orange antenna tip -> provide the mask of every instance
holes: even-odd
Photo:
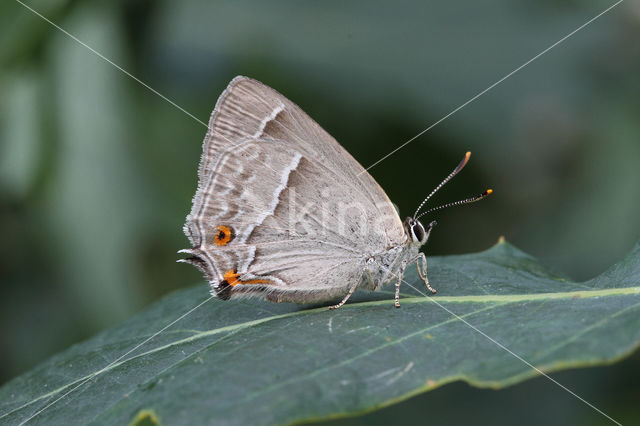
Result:
[[[469,161],[471,153],[470,151],[467,151],[464,157],[460,162],[452,174],[453,175],[457,174],[467,163]]]
[[[422,216],[428,212],[425,212],[419,215],[420,210],[424,205],[437,191],[457,174],[461,171],[461,170],[467,163],[470,157],[471,153],[470,151],[467,151],[464,156],[464,157],[452,172],[420,203],[413,216],[414,220]],[[452,203],[429,210],[429,212],[454,205],[464,204],[470,202],[476,201],[484,197],[493,191],[489,190],[479,196],[472,199],[462,200],[460,202]]]
[[[487,196],[493,193],[493,190],[492,189],[488,189],[486,190],[484,195]]]

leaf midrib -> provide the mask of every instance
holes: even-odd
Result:
[[[640,287],[620,287],[596,290],[583,290],[564,292],[558,292],[500,295],[439,296],[426,297],[422,296],[407,297],[402,299],[402,304],[432,303],[436,301],[442,303],[492,303],[505,304],[541,300],[576,299],[582,299],[633,294],[640,294]],[[322,312],[329,312],[326,307],[319,307],[276,315],[226,326],[215,329],[200,332],[186,338],[174,341],[107,366],[103,368],[51,391],[21,405],[1,415],[1,419],[40,400],[53,396],[76,384],[104,373],[134,359],[167,349],[173,346],[194,341],[203,338],[228,331],[233,332],[269,321],[301,315],[307,315]],[[343,306],[341,310],[358,307],[390,305],[394,300],[377,300],[347,304]]]

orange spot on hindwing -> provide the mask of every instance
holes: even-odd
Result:
[[[266,279],[240,280],[236,269],[226,271],[223,275],[223,279],[215,289],[216,295],[219,299],[224,300],[228,300],[231,296],[233,287],[239,284],[272,284],[272,282]]]
[[[237,270],[233,269],[235,270],[230,270],[226,271],[223,275],[224,280],[228,285],[233,286],[234,286],[240,283],[238,279],[239,274],[237,274]]]
[[[221,225],[216,227],[216,233],[214,236],[214,243],[218,246],[225,246],[234,239],[235,235],[234,231],[230,226]]]
[[[244,280],[240,280],[236,269],[226,271],[223,275],[223,281],[221,282],[221,286],[228,285],[232,287],[239,284],[271,284],[270,280],[262,279]]]

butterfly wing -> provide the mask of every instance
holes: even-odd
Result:
[[[217,296],[224,299],[236,294],[266,294],[273,300],[307,301],[324,300],[343,294],[362,274],[364,260],[370,255],[403,243],[406,237],[399,217],[383,190],[353,157],[297,106],[274,90],[254,80],[237,76],[219,98],[210,120],[200,164],[198,188],[184,228],[193,248],[182,251],[192,256],[183,260],[200,268],[208,278]]]

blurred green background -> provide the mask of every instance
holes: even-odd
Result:
[[[0,2],[0,371],[0,384],[64,348],[126,318],[169,291],[203,282],[196,269],[175,263],[176,251],[189,245],[181,229],[193,195],[204,127],[16,2]],[[37,0],[28,4],[206,123],[221,90],[238,73],[262,80],[300,105],[366,167],[416,134],[613,3],[598,1],[553,1],[505,0],[432,2],[340,1],[93,1]],[[467,149],[473,152],[471,164],[433,202],[452,201],[492,187],[495,195],[482,203],[436,214],[439,223],[426,249],[430,256],[484,250],[502,236],[558,271],[579,280],[594,276],[625,255],[640,237],[640,3],[625,2],[371,170],[404,215],[412,212],[424,196],[454,167]],[[504,423],[601,424],[605,419],[545,379],[537,379],[499,392],[454,384],[349,423],[405,421]],[[636,355],[615,366],[560,373],[558,379],[619,420],[638,420],[640,358]]]

